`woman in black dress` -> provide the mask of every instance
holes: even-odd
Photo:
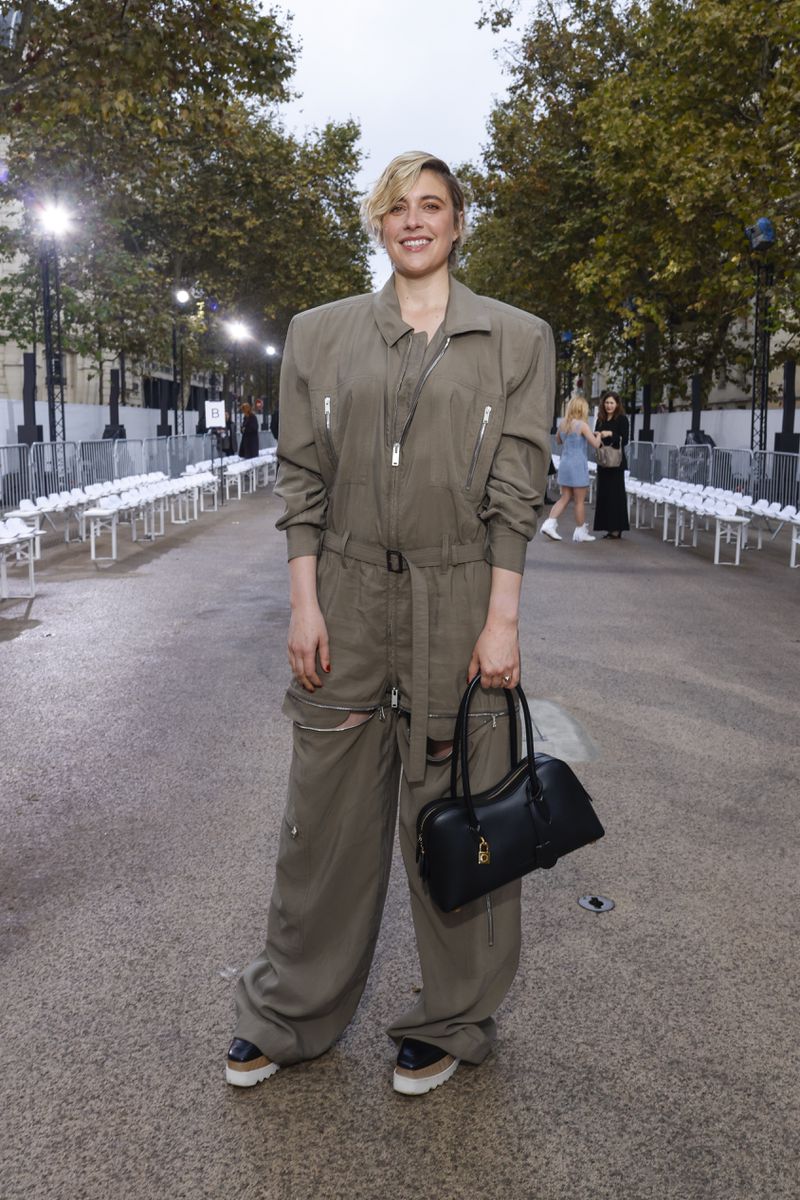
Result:
[[[624,475],[627,465],[625,447],[629,439],[629,424],[619,397],[614,391],[608,391],[603,394],[594,431],[602,437],[603,444],[622,449],[622,461],[618,467],[597,467],[597,493],[594,523],[594,531],[605,531],[605,537],[619,539],[622,532],[630,529],[629,525]]]
[[[250,404],[246,402],[242,406],[242,432],[239,449],[239,457],[244,458],[253,458],[259,455],[259,439],[258,420],[253,412]]]

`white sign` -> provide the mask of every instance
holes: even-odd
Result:
[[[207,428],[225,428],[225,408],[224,401],[205,401],[205,423]]]

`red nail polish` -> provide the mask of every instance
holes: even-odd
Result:
[[[324,669],[326,673],[330,673],[331,668],[330,665],[324,667]]]

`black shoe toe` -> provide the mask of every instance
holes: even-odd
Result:
[[[234,1038],[229,1046],[227,1054],[228,1059],[237,1062],[248,1062],[260,1057],[264,1057],[263,1052],[256,1046],[248,1041],[238,1038]]]
[[[397,1066],[407,1070],[422,1070],[447,1056],[447,1052],[436,1046],[410,1038],[404,1038],[401,1044],[397,1059]]]

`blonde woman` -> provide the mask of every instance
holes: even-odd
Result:
[[[421,976],[423,990],[395,1016],[388,1032],[398,1048],[392,1086],[404,1095],[420,1095],[448,1081],[461,1061],[478,1065],[489,1053],[496,1033],[493,1014],[513,982],[520,951],[520,884],[514,883],[449,915],[435,908],[415,863],[417,812],[446,791],[456,711],[467,680],[479,673],[483,690],[470,739],[476,790],[487,787],[508,769],[508,715],[503,691],[519,682],[518,606],[527,544],[535,532],[549,458],[548,416],[554,391],[554,349],[551,329],[535,316],[473,293],[450,275],[464,228],[464,193],[445,163],[427,153],[411,152],[392,160],[364,203],[365,223],[389,255],[394,273],[380,292],[335,302],[293,318],[281,374],[278,493],[286,506],[277,526],[287,533],[291,600],[288,652],[293,677],[283,707],[293,724],[293,754],[285,818],[282,822],[265,951],[244,970],[236,994],[238,1020],[225,1067],[228,1083],[248,1087],[293,1064],[325,1053],[351,1020],[364,988],[379,931],[398,816],[419,960],[408,965],[402,992]]]
[[[596,540],[589,532],[585,517],[585,498],[589,483],[587,444],[597,449],[602,443],[601,436],[592,432],[587,422],[588,414],[588,404],[582,396],[573,396],[569,403],[564,417],[557,431],[557,442],[563,446],[557,476],[562,495],[551,510],[549,518],[541,525],[541,533],[553,540],[563,540],[557,529],[557,520],[570,504],[574,502],[576,527],[573,533],[573,541],[580,542]]]

